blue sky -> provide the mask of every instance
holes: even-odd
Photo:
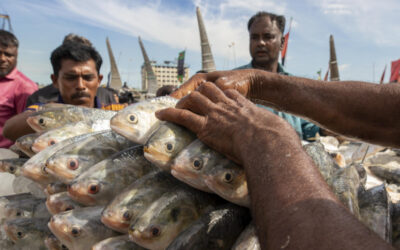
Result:
[[[0,4],[0,13],[10,14],[14,32],[20,40],[18,68],[35,81],[41,83],[48,83],[51,70],[49,59],[51,51],[59,45],[65,35],[72,32],[87,37],[101,53],[104,61],[102,72],[105,76],[110,69],[105,40],[109,37],[122,79],[134,87],[140,87],[140,67],[144,61],[136,37],[141,36],[150,59],[160,62],[177,58],[179,51],[186,49],[185,63],[189,64],[191,74],[201,69],[200,43],[195,9],[198,5],[202,12],[217,69],[226,70],[249,62],[247,20],[258,11],[263,10],[285,15],[288,21],[293,16],[292,30],[290,36],[286,69],[292,74],[315,79],[320,68],[325,75],[329,58],[329,35],[334,34],[341,80],[351,80],[378,81],[386,64],[388,65],[385,80],[389,80],[390,62],[400,58],[400,27],[398,23],[400,10],[400,1],[395,0],[253,0],[116,0],[2,0]]]

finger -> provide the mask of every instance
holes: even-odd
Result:
[[[168,108],[166,109],[160,110],[155,113],[156,117],[161,120],[175,123],[185,127],[193,132],[197,134],[200,132],[204,125],[206,121],[206,119],[205,118],[190,111],[189,110],[173,108]]]
[[[227,103],[231,102],[231,100],[225,96],[224,92],[212,83],[208,82],[205,83],[199,86],[200,87],[196,90],[202,94],[214,103],[218,103],[222,102],[223,103]]]
[[[251,102],[248,100],[241,94],[237,91],[232,89],[227,89],[229,90],[225,90],[224,93],[227,97],[233,100],[238,103],[243,104]]]
[[[206,81],[206,74],[196,74],[183,84],[181,85],[179,89],[178,89],[169,95],[177,99],[180,99],[189,94],[199,87],[202,84]]]
[[[198,91],[194,91],[194,92],[190,94],[183,98],[177,103],[176,108],[185,109],[187,109],[197,114],[202,115],[207,114],[210,109],[214,109],[215,108],[215,104],[209,99]]]

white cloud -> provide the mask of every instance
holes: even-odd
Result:
[[[334,24],[339,29],[345,32],[350,36],[360,36],[359,38],[372,40],[375,44],[380,45],[398,46],[400,43],[400,26],[396,23],[398,19],[398,14],[400,11],[400,1],[396,0],[387,0],[383,1],[369,0],[309,0],[308,2],[317,7],[327,16],[327,20]]]
[[[55,16],[59,15],[65,18],[79,20],[84,23],[134,36],[141,36],[143,40],[147,40],[168,45],[169,47],[179,49],[184,48],[195,51],[200,51],[200,45],[195,6],[199,6],[202,13],[212,51],[216,56],[227,57],[231,53],[228,44],[235,42],[236,59],[241,60],[249,60],[248,45],[247,20],[258,11],[263,10],[280,14],[284,13],[286,9],[286,4],[276,0],[272,1],[256,0],[250,4],[246,1],[240,0],[226,0],[222,1],[204,0],[193,0],[193,10],[188,9],[184,11],[165,7],[160,0],[149,1],[99,0],[59,0],[60,6],[33,6],[44,14]],[[298,25],[294,21],[293,26]]]
[[[337,67],[339,68],[339,72],[345,71],[348,70],[351,65],[349,64],[341,64]]]

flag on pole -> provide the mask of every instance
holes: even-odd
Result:
[[[324,77],[324,81],[327,81],[328,79],[330,68],[329,66],[327,70],[327,71]]]
[[[289,26],[289,30],[288,31],[284,36],[285,39],[284,42],[283,48],[281,52],[281,58],[282,66],[284,66],[286,56],[288,45],[290,30],[291,30],[292,18],[291,18]]]
[[[321,72],[322,74],[321,68],[318,72],[317,70],[318,80],[321,80]]]
[[[399,75],[400,71],[400,58],[399,60],[391,62],[391,71],[390,82],[398,82]]]
[[[177,76],[178,80],[182,83],[184,76],[184,64],[185,50],[181,52],[180,51],[178,58],[177,72]]]
[[[380,84],[382,84],[384,80],[386,70],[387,66],[386,64],[380,80]]]

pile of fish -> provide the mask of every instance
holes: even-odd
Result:
[[[174,124],[159,121],[154,114],[157,110],[175,106],[177,100],[169,97],[160,97],[133,104],[118,112],[55,104],[44,105],[41,110],[31,115],[26,121],[37,132],[18,138],[14,148],[22,157],[0,160],[0,171],[13,174],[20,185],[27,185],[26,192],[0,197],[0,249],[71,249],[75,250],[126,249],[260,249],[258,241],[249,210],[250,200],[246,178],[243,168],[206,146],[191,132]],[[381,154],[388,155],[387,150],[397,158],[396,152],[370,145],[365,149],[366,144],[355,142],[340,143],[332,137],[320,137],[317,142],[305,143],[303,147],[315,162],[325,180],[339,199],[357,218],[388,242],[396,244],[400,241],[400,205],[391,198],[400,192],[396,185],[400,177],[400,169],[374,159]]]

